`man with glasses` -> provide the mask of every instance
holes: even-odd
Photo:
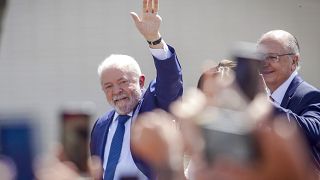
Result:
[[[268,94],[272,100],[277,113],[286,115],[288,122],[296,122],[301,129],[312,152],[315,163],[319,170],[320,164],[320,91],[306,82],[299,76],[297,71],[299,66],[300,57],[298,40],[291,34],[282,30],[274,30],[262,35],[258,42],[258,47],[264,54],[264,62],[261,71],[266,84],[269,91]]]

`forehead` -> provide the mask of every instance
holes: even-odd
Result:
[[[101,75],[101,81],[104,83],[108,83],[108,82],[112,83],[117,81],[121,79],[133,79],[134,77],[134,73],[130,72],[123,68],[113,67],[109,67],[111,68],[104,69]]]
[[[260,52],[267,53],[282,53],[286,51],[284,39],[279,37],[264,37],[258,44],[258,49]]]

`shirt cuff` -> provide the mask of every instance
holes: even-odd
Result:
[[[164,42],[163,49],[155,49],[149,48],[152,55],[159,60],[165,60],[172,56],[172,52],[169,49],[166,43],[165,44]]]

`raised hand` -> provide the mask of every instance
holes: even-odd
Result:
[[[143,5],[142,14],[140,17],[136,14],[138,13],[132,12],[130,13],[134,21],[137,28],[147,41],[153,41],[158,40],[161,36],[159,31],[161,22],[162,20],[160,16],[158,15],[159,5],[159,0],[143,0]]]

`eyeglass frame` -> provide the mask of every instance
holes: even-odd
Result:
[[[280,61],[280,57],[288,55],[288,56],[295,55],[295,53],[291,53],[293,52],[289,53],[288,53],[276,55],[263,55],[263,56],[262,60],[266,62],[278,62]]]

